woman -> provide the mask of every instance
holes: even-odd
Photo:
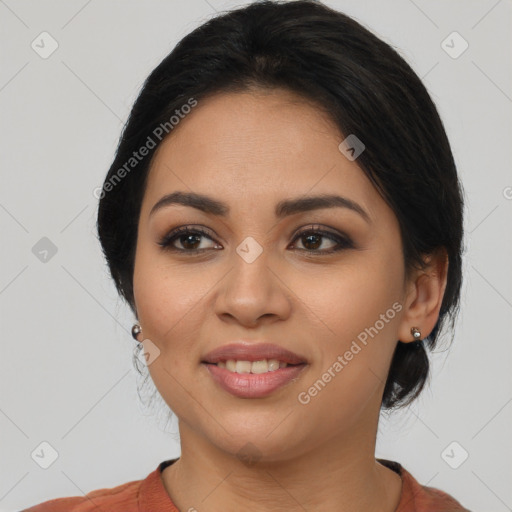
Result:
[[[390,47],[352,19],[315,1],[278,2],[264,1],[217,16],[186,36],[149,76],[133,108],[99,197],[98,233],[115,285],[138,319],[132,331],[141,348],[152,381],[179,421],[182,456],[163,462],[147,478],[92,492],[83,497],[62,498],[31,507],[28,511],[277,511],[283,510],[411,512],[465,511],[461,503],[441,490],[420,485],[400,463],[374,458],[379,411],[407,406],[420,394],[429,373],[427,350],[434,348],[447,319],[453,325],[459,305],[463,230],[463,194],[443,124],[424,86],[406,62]]]

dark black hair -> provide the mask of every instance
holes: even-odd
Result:
[[[173,132],[174,120],[188,112],[183,105],[192,105],[218,92],[281,88],[295,92],[328,113],[343,135],[355,134],[366,146],[356,161],[395,213],[400,226],[406,275],[414,268],[424,268],[424,257],[444,247],[449,259],[447,283],[437,324],[423,343],[397,343],[383,394],[382,408],[389,409],[405,406],[419,395],[429,375],[429,361],[426,350],[435,348],[444,323],[449,317],[453,329],[459,306],[462,279],[463,193],[447,136],[435,106],[422,82],[402,57],[390,46],[353,19],[316,1],[299,0],[289,2],[261,1],[217,15],[184,37],[151,73],[144,83],[120,138],[115,158],[105,179],[100,196],[97,223],[99,239],[117,289],[137,317],[133,292],[133,278],[138,219],[152,157],[166,135]],[[132,153],[144,147],[145,157],[135,160]]]

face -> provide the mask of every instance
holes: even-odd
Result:
[[[348,159],[337,147],[344,138],[325,115],[290,92],[275,90],[271,92],[223,93],[198,103],[161,144],[151,166],[139,221],[134,277],[134,295],[143,338],[160,351],[149,365],[150,375],[164,400],[178,417],[183,441],[193,438],[205,448],[235,454],[249,442],[267,460],[290,458],[326,444],[373,437],[387,372],[403,321],[406,294],[400,233],[397,218],[356,163]],[[262,396],[241,396],[222,388],[204,362],[207,352],[238,341],[248,344],[271,343],[298,354],[304,364],[274,390]],[[176,192],[201,194],[223,204],[224,208],[206,212],[188,205],[171,203],[150,212],[162,197]],[[313,209],[277,208],[282,202],[327,195],[344,197],[348,202]]]

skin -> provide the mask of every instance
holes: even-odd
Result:
[[[359,167],[340,152],[338,146],[345,137],[320,109],[285,90],[255,91],[217,94],[200,102],[160,145],[153,160],[139,220],[134,276],[134,290],[137,314],[142,330],[139,340],[150,340],[161,352],[148,367],[156,388],[178,418],[182,453],[180,459],[162,472],[164,486],[179,510],[236,511],[396,511],[402,487],[401,477],[375,460],[375,447],[380,406],[386,377],[397,340],[412,342],[411,326],[419,327],[424,339],[436,324],[446,283],[447,260],[440,256],[430,258],[430,265],[406,281],[398,220]],[[225,392],[214,382],[200,360],[211,349],[242,339],[275,343],[306,357],[308,364],[299,377],[264,399],[242,399]],[[376,322],[397,301],[403,307],[308,404],[300,404],[298,394],[308,390],[365,329]],[[274,206],[283,199],[334,192],[358,203],[370,215],[370,224],[354,211],[340,207],[308,211],[276,220]],[[224,219],[183,205],[170,205],[149,216],[150,209],[163,195],[177,191],[203,193],[226,203],[232,212]],[[170,231],[179,226],[205,227],[212,237],[199,237],[187,246],[175,239],[176,252],[167,251],[157,244]],[[354,245],[331,254],[321,254],[338,244],[324,236],[312,242],[295,234],[316,224],[332,233],[349,236]],[[235,248],[249,235],[264,249],[252,264],[241,258]],[[254,465],[245,464],[236,453],[249,442],[261,459]],[[196,257],[177,252],[193,247],[207,249]]]

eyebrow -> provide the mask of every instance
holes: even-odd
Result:
[[[371,219],[368,213],[357,203],[352,200],[342,196],[325,194],[326,195],[308,196],[292,199],[281,200],[275,207],[275,216],[278,218],[283,218],[294,214],[318,209],[339,207],[349,209],[359,214],[367,223],[371,224]],[[230,210],[228,205],[220,201],[203,194],[177,191],[162,197],[150,210],[149,216],[153,215],[156,211],[173,204],[179,204],[197,209],[205,213],[223,217],[228,217]]]

